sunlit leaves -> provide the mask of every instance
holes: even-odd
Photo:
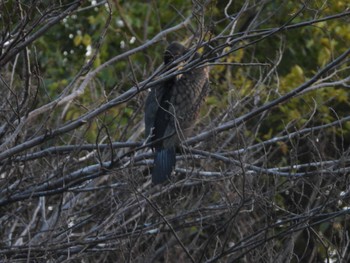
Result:
[[[296,87],[303,83],[305,80],[304,72],[302,68],[298,65],[294,65],[291,69],[290,73],[289,73],[281,79],[281,85],[280,87],[281,91],[289,91],[291,88]]]
[[[75,46],[79,46],[81,44],[82,40],[82,36],[78,34],[78,35],[75,36],[73,41]]]

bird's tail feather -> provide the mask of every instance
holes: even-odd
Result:
[[[155,184],[159,184],[169,179],[176,162],[176,156],[175,149],[176,148],[172,147],[171,148],[156,150],[156,152],[154,160],[154,166],[152,172],[152,182]]]

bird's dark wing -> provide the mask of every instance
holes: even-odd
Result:
[[[145,113],[146,136],[151,136],[149,141],[152,141],[163,138],[168,127],[172,117],[169,113],[169,102],[171,98],[173,81],[167,81],[157,88],[152,90],[146,100]],[[154,166],[152,172],[152,183],[157,184],[162,183],[168,179],[175,165],[176,159],[175,149],[173,146],[169,148],[163,148],[163,142],[162,140],[153,147],[156,149],[154,161]]]
[[[169,80],[162,83],[151,91],[146,101],[145,110],[145,122],[146,136],[150,138],[150,141],[154,141],[170,135],[168,131],[166,135],[165,133],[168,128],[172,118],[172,116],[169,112],[170,102],[173,92],[173,86],[175,82],[175,78],[170,80]],[[161,140],[154,148],[158,148],[162,147],[163,142]],[[172,133],[176,132],[174,130]]]
[[[145,102],[145,113],[144,117],[145,125],[145,135],[148,139],[151,135],[151,131],[153,127],[154,129],[155,123],[156,115],[162,99],[164,91],[163,84],[161,83],[157,86],[153,87],[149,93],[147,98]]]
[[[163,91],[163,95],[161,99],[160,104],[157,110],[154,125],[154,136],[153,140],[161,139],[162,138],[166,135],[165,132],[167,129],[172,118],[172,117],[169,111],[170,104],[169,103],[171,99],[173,91],[173,87],[174,81],[167,81],[164,85]],[[156,145],[156,148],[162,147],[163,143],[164,142],[161,142]]]

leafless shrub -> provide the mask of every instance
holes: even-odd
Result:
[[[265,28],[261,25],[275,14],[273,10],[265,11],[270,1],[258,1],[254,5],[247,0],[234,15],[229,14],[230,0],[225,6],[221,21],[211,21],[211,1],[200,3],[194,0],[191,15],[159,32],[147,41],[138,38],[138,45],[92,67],[106,36],[112,17],[111,8],[123,9],[118,1],[95,3],[99,6],[106,5],[106,19],[94,44],[94,52],[74,74],[69,76],[67,84],[56,94],[49,94],[44,82],[48,75],[41,75],[40,50],[33,44],[66,17],[91,7],[83,2],[32,1],[29,5],[16,0],[11,11],[3,0],[0,5],[3,26],[0,38],[1,106],[0,121],[0,205],[1,239],[0,254],[4,262],[80,261],[89,262],[126,261],[133,262],[213,262],[218,261],[239,262],[316,262],[336,260],[343,263],[349,260],[349,227],[347,222],[349,211],[349,145],[345,134],[328,132],[333,129],[341,130],[349,121],[349,116],[333,111],[336,121],[321,122],[316,118],[317,104],[311,106],[303,126],[294,125],[297,120],[284,123],[284,129],[268,138],[261,136],[277,106],[296,98],[301,100],[310,92],[331,86],[349,88],[349,49],[340,51],[322,68],[315,68],[314,74],[286,93],[279,90],[279,69],[286,45],[283,35],[291,31],[303,29],[321,22],[348,19],[349,11],[303,20],[302,14],[308,6],[304,5],[277,27]],[[227,87],[218,87],[223,83],[216,79],[212,79],[212,92],[224,105],[206,107],[196,125],[194,136],[183,142],[182,151],[177,154],[177,166],[171,183],[160,186],[151,186],[149,172],[152,166],[153,154],[143,142],[143,103],[146,90],[160,81],[208,63],[213,68],[221,66],[227,68],[223,75],[229,83]],[[203,50],[201,58],[191,61],[176,71],[166,70],[161,66],[154,70],[155,64],[146,70],[130,57],[150,50],[170,35],[183,36],[191,36],[186,44],[194,50]],[[124,76],[109,93],[105,94],[100,74],[120,61],[127,61]],[[274,37],[280,38],[280,46],[264,61],[254,56],[261,42]],[[242,94],[231,80],[233,71],[242,68],[251,83],[251,92]],[[251,61],[235,62],[226,60],[230,55],[246,49],[251,53]],[[251,10],[255,11],[246,24],[237,32],[238,24]],[[215,22],[224,24],[222,32],[210,34]],[[111,111],[127,107],[133,108],[126,121],[121,110]],[[76,104],[79,109],[71,120],[66,116]],[[90,91],[92,100],[86,103],[78,100]],[[88,136],[91,130],[96,130],[93,144]]]

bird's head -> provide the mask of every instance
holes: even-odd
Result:
[[[177,59],[186,53],[187,50],[186,49],[183,45],[178,42],[172,42],[166,49],[164,53],[164,64],[166,65]]]

